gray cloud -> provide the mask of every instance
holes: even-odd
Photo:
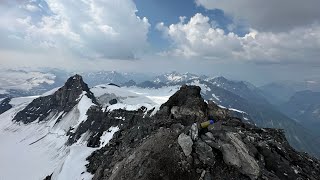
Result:
[[[243,19],[247,21],[254,28],[263,31],[285,31],[289,30],[298,26],[302,26],[309,25],[315,22],[315,21],[319,22],[320,17],[320,13],[319,9],[320,5],[320,0],[196,0],[196,3],[208,9],[221,9],[227,13],[232,15],[237,19]]]

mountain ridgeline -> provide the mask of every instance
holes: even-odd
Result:
[[[152,82],[136,84],[136,86],[143,88],[159,88],[167,86],[180,86],[184,84],[193,85],[197,85],[202,88],[201,95],[206,100],[211,100],[224,107],[237,109],[246,112],[240,115],[247,115],[247,119],[251,119],[257,126],[268,128],[277,128],[284,129],[286,137],[291,145],[300,151],[304,151],[312,154],[318,157],[320,156],[319,142],[315,140],[317,134],[310,131],[303,126],[280,111],[278,107],[269,103],[269,99],[266,99],[265,93],[248,82],[240,81],[232,81],[222,77],[217,77],[211,78],[204,76],[198,76],[190,73],[180,74],[175,72],[173,73],[165,74],[162,76],[156,77]]]
[[[58,149],[53,156],[59,160],[61,166],[52,165],[44,172],[38,172],[40,177],[47,179],[75,179],[69,176],[74,174],[81,179],[107,179],[111,180],[126,179],[149,180],[170,179],[204,179],[208,180],[219,179],[310,179],[315,180],[320,177],[320,161],[306,153],[298,152],[302,149],[313,155],[317,155],[316,148],[309,144],[309,136],[301,126],[277,111],[260,95],[260,91],[249,84],[244,82],[234,82],[220,77],[216,78],[198,77],[191,75],[182,78],[175,74],[166,81],[162,80],[149,81],[149,85],[156,85],[160,88],[171,86],[179,86],[178,90],[161,106],[152,108],[139,105],[134,111],[120,105],[130,98],[138,98],[138,94],[127,93],[127,97],[117,97],[116,91],[124,91],[120,86],[108,85],[99,86],[90,89],[79,75],[71,76],[65,84],[55,92],[35,98],[31,102],[19,104],[15,103],[0,115],[8,126],[1,129],[5,133],[22,133],[31,129],[28,135],[23,134],[21,142],[28,141],[26,148],[37,148],[44,146],[46,153],[52,148]],[[76,170],[79,165],[79,157],[85,158],[87,165]],[[214,123],[205,128],[199,124],[214,119]],[[80,149],[90,149],[86,155],[81,153]],[[8,105],[12,101],[8,98],[3,104]],[[130,85],[140,86],[131,81]],[[264,128],[264,126],[271,126],[276,128]],[[109,96],[113,98],[110,104]],[[74,159],[75,163],[70,163]]]
[[[19,112],[13,119],[18,122],[28,123],[36,121],[42,121],[46,118],[51,118],[50,114],[52,115],[56,115],[61,112],[64,112],[59,119],[65,114],[69,112],[79,101],[79,97],[84,91],[86,94],[86,96],[96,102],[95,98],[88,88],[87,84],[83,82],[81,75],[76,75],[68,79],[64,86],[60,88],[53,94],[48,96],[40,97],[34,100],[23,110]]]

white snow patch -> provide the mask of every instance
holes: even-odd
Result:
[[[108,106],[108,110],[122,109],[131,110],[136,110],[144,106],[148,109],[152,109],[157,104],[147,97],[127,90],[126,89],[115,86],[109,85],[99,85],[94,87],[91,90],[98,99],[100,103],[106,106]],[[118,101],[116,104],[110,105],[109,102],[111,99],[115,99]]]
[[[219,101],[221,100],[218,98],[219,97],[214,94],[212,94],[212,97]]]
[[[79,96],[79,100],[80,99],[78,103],[70,112],[65,115],[64,115],[63,119],[58,122],[53,128],[53,131],[56,133],[61,134],[61,135],[66,133],[70,128],[71,127],[73,128],[73,132],[76,131],[76,130],[81,123],[86,121],[87,120],[87,116],[86,114],[88,110],[91,106],[95,106],[91,99],[86,96],[86,92],[84,92]]]
[[[229,109],[224,106],[218,104],[219,107],[225,109]]]
[[[117,132],[119,129],[118,125],[117,127],[110,127],[107,131],[106,130],[100,138],[100,148],[103,147],[109,143],[109,142],[112,138],[115,132]]]
[[[69,147],[66,158],[65,159],[61,164],[59,168],[56,168],[56,172],[55,170],[52,176],[52,180],[69,180],[73,179],[78,180],[91,180],[93,176],[93,175],[87,172],[86,173],[86,169],[85,165],[89,163],[85,159],[94,151],[98,149],[99,148],[92,148],[84,146],[78,145],[73,145]]]
[[[39,97],[40,96],[26,96],[28,97],[24,97],[12,98],[10,102],[8,103],[15,107],[16,106],[24,105],[26,106],[30,103],[35,99]]]
[[[241,113],[246,114],[246,112],[236,109],[232,108],[228,108],[229,110]]]
[[[118,87],[110,85],[99,85],[92,88],[91,90],[100,101],[106,96],[114,97],[119,103],[112,105],[107,104],[110,102],[102,102],[103,104],[108,105],[107,110],[123,109],[130,110],[137,110],[143,106],[150,110],[154,108],[158,110],[160,106],[168,100],[170,96],[176,92],[181,86],[171,86],[159,88],[158,89],[152,88],[141,88],[133,86],[129,87]]]
[[[195,80],[189,85],[193,85],[198,86],[200,87],[202,92],[206,94],[208,92],[206,91],[211,91],[211,90],[207,85],[203,84],[201,84],[199,80]]]

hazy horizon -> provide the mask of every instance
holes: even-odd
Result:
[[[274,1],[252,1],[242,0],[238,1],[192,0],[185,1],[177,0],[158,0],[84,1],[40,0],[5,0],[0,2],[0,41],[0,67],[5,68],[30,69],[43,68],[56,68],[71,71],[97,71],[142,72],[148,74],[159,74],[172,71],[185,72],[214,76],[224,76],[231,79],[248,81],[258,86],[271,82],[288,80],[295,81],[316,80],[320,79],[320,26],[319,22],[320,14],[317,7],[320,6],[320,1],[313,0],[301,1],[296,0]],[[259,11],[260,6],[264,6],[264,12]]]

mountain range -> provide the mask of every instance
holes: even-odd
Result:
[[[60,74],[52,84],[47,82],[37,84],[30,89],[44,89],[40,91],[28,91],[32,95],[37,92],[43,92],[54,85],[60,84],[59,86],[39,96],[23,96],[26,94],[9,94],[7,88],[0,100],[1,128],[2,140],[6,147],[26,149],[27,154],[21,154],[22,158],[26,159],[25,163],[30,163],[37,153],[46,154],[43,161],[35,162],[41,165],[46,164],[40,168],[41,173],[37,174],[40,179],[47,175],[53,179],[65,179],[61,176],[69,177],[66,173],[70,164],[64,165],[68,159],[73,158],[78,154],[82,155],[81,164],[85,164],[85,158],[93,152],[100,152],[112,139],[112,135],[121,129],[121,122],[131,118],[132,123],[124,126],[134,126],[138,128],[144,122],[154,118],[163,110],[164,103],[185,84],[202,88],[199,93],[206,103],[213,102],[217,106],[216,112],[227,111],[228,116],[240,119],[243,123],[264,128],[271,128],[284,129],[284,133],[290,145],[299,151],[306,152],[319,158],[320,152],[318,148],[320,141],[315,132],[309,131],[309,129],[317,130],[318,124],[318,118],[317,114],[318,106],[317,93],[309,91],[298,92],[286,103],[279,106],[272,104],[263,91],[248,82],[229,80],[223,77],[216,77],[200,76],[189,73],[181,74],[176,72],[168,73],[145,80],[139,78],[137,82],[133,80],[136,74],[131,75],[122,73],[110,72],[102,72],[86,74],[83,78],[78,75],[70,77],[66,83],[61,85],[62,77],[69,75],[58,71],[52,71],[52,74]],[[89,163],[87,171],[91,172],[78,175],[80,171],[86,172],[83,166],[73,172],[80,178],[91,177],[90,173],[96,174],[98,170],[96,164],[93,168]],[[8,160],[17,155],[15,151],[8,153],[5,147],[2,152]],[[6,168],[8,172],[5,177],[10,177],[14,163]],[[198,122],[203,121],[197,115],[193,115],[189,123],[193,120]],[[225,120],[228,118],[222,115],[213,117],[219,121],[221,119]],[[94,85],[91,89],[82,79],[86,79]],[[33,171],[27,168],[24,173],[34,176]],[[100,77],[103,84],[97,86]],[[94,162],[98,161],[93,153],[92,155]],[[153,129],[159,126],[152,124]],[[45,163],[45,161],[52,161],[52,163]],[[72,166],[73,160],[69,160]],[[22,167],[29,164],[21,164]],[[145,133],[138,138],[144,137]]]
[[[227,81],[221,77],[206,79],[193,78],[182,81],[163,82],[167,85],[156,88],[143,88],[138,86],[124,87],[114,84],[104,84],[90,88],[79,74],[69,78],[64,85],[38,96],[8,98],[1,102],[12,107],[7,107],[0,116],[0,138],[2,145],[0,152],[1,178],[8,179],[143,179],[221,179],[316,179],[320,175],[319,161],[305,153],[301,153],[292,148],[286,140],[284,133],[281,129],[260,128],[255,125],[259,123],[252,114],[233,108],[237,105],[252,107],[251,101],[241,97],[241,90],[237,95],[223,88],[235,83],[234,87],[246,91],[242,82]],[[214,124],[205,129],[199,125],[209,119],[213,120]],[[189,84],[179,86],[180,83]]]

